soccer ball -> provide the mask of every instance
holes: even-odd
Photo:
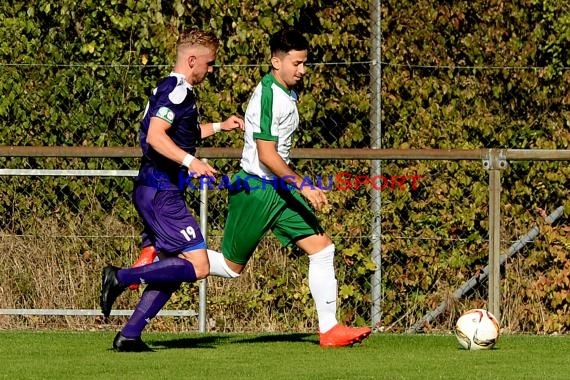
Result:
[[[481,350],[490,349],[494,346],[498,339],[500,334],[500,329],[499,324],[495,316],[488,311],[483,309],[471,309],[462,314],[456,323],[455,334],[459,343],[464,349],[471,350]]]

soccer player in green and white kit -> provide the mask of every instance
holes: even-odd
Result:
[[[334,259],[335,247],[330,238],[325,234],[308,202],[318,211],[327,204],[326,194],[317,186],[301,186],[303,179],[289,167],[292,137],[299,124],[297,105],[297,96],[294,89],[304,76],[309,44],[303,35],[291,28],[275,33],[270,40],[272,69],[257,86],[249,102],[245,116],[245,142],[241,162],[242,170],[233,177],[229,193],[228,217],[225,226],[221,253],[209,250],[210,274],[230,278],[239,276],[262,238],[271,229],[283,245],[296,244],[309,255],[309,287],[316,304],[320,334],[320,345],[324,347],[348,346],[363,340],[372,332],[369,327],[353,328],[338,324],[336,317],[337,305],[337,283],[334,270]],[[285,189],[285,183],[294,189]]]

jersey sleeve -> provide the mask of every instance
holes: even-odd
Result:
[[[155,96],[155,99],[149,112],[151,117],[157,117],[171,124],[173,124],[176,117],[181,115],[183,111],[180,106],[183,102],[187,92],[183,86],[178,85],[178,78],[174,77],[167,77],[157,85]]]
[[[262,80],[260,102],[260,108],[259,129],[253,131],[253,138],[262,140],[277,141],[278,139],[278,135],[273,133],[273,126],[277,124],[273,110],[273,91],[271,82]]]

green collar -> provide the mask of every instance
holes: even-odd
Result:
[[[275,84],[289,95],[291,95],[291,91],[292,90],[288,89],[277,80],[273,74],[273,73],[269,72],[265,77],[268,78]]]

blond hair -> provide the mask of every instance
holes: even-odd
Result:
[[[179,52],[183,49],[192,47],[201,46],[209,48],[215,51],[219,48],[219,41],[215,34],[211,32],[195,29],[189,29],[181,31],[177,43],[177,51]]]

